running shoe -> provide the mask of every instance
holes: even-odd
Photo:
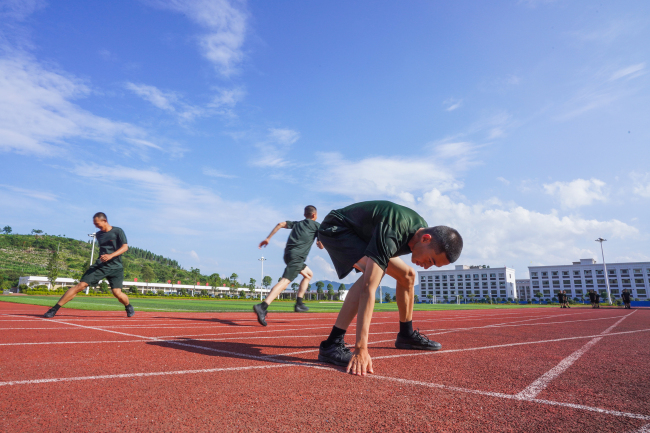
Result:
[[[126,306],[125,305],[125,310],[127,314],[127,317],[132,317],[135,313],[133,306],[130,304]]]
[[[58,311],[53,308],[50,308],[44,315],[45,318],[53,318],[56,314],[57,312]]]
[[[437,342],[430,340],[424,335],[418,332],[420,331],[416,329],[410,337],[405,337],[398,333],[395,343],[395,347],[398,349],[411,350],[425,350],[436,351],[441,349],[441,344]]]
[[[262,304],[256,304],[253,308],[254,312],[256,313],[258,322],[263,326],[267,326],[267,323],[265,319],[267,312],[267,311],[262,308]]]
[[[302,304],[298,304],[296,303],[294,307],[294,311],[297,312],[305,312],[309,311],[309,309],[306,305]]]
[[[328,347],[324,347],[325,340],[320,343],[318,359],[321,362],[325,362],[340,366],[347,366],[353,354],[342,339],[340,341],[329,345]]]

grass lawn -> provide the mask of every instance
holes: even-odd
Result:
[[[241,311],[252,312],[252,306],[259,302],[250,300],[219,300],[197,299],[167,299],[156,297],[152,298],[133,298],[132,303],[135,310],[157,312],[237,312]],[[116,299],[110,296],[92,297],[78,296],[63,308],[103,311],[120,311],[124,308]],[[539,308],[537,305],[501,305],[479,304],[414,304],[414,311],[447,310],[490,309]],[[60,296],[34,295],[0,295],[0,301],[35,305],[50,306],[54,305]],[[311,312],[319,313],[328,312],[338,312],[343,302],[309,301],[304,303],[309,306]],[[276,301],[270,306],[269,311],[284,312],[293,312],[293,302],[283,301]],[[388,304],[375,304],[375,311],[397,311],[397,304],[393,302]]]

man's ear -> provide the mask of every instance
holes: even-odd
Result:
[[[425,234],[421,237],[421,241],[426,244],[430,243],[432,239],[432,236],[429,234]]]

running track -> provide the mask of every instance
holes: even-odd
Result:
[[[335,314],[269,314],[267,329],[258,326],[252,313],[138,313],[129,320],[121,313],[62,309],[54,320],[41,319],[45,307],[0,302],[0,431],[223,431],[369,431],[522,432],[573,431],[650,432],[650,310],[538,308],[534,309],[415,312],[414,325],[444,346],[440,352],[415,352],[396,350],[393,345],[397,329],[397,313],[375,313],[370,338],[375,374],[362,378],[344,374],[340,369],[317,363],[317,345],[326,337],[335,319]],[[353,343],[353,327],[347,341]]]

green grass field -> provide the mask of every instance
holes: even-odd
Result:
[[[136,311],[163,312],[252,312],[252,306],[259,302],[247,300],[209,300],[149,298],[133,298],[132,303]],[[67,304],[65,308],[86,310],[105,311],[118,311],[123,310],[123,306],[113,297],[85,297],[79,296]],[[450,310],[487,309],[538,308],[538,306],[526,305],[522,306],[516,305],[463,304],[459,305],[451,304],[415,304],[414,309],[418,311]],[[25,296],[7,295],[0,295],[0,301],[47,306],[53,306],[60,296],[32,295]],[[310,312],[319,313],[330,312],[337,313],[341,307],[341,302],[312,301],[305,304],[309,306]],[[293,312],[293,302],[280,301],[272,304],[269,311],[280,312]],[[397,306],[395,302],[388,304],[375,304],[375,311],[397,311]]]

